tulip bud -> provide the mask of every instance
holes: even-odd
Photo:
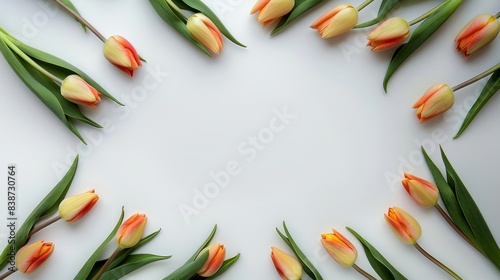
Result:
[[[142,65],[140,58],[134,47],[124,38],[118,35],[114,35],[107,39],[104,44],[103,51],[105,58],[114,65],[128,75],[132,77],[133,75],[133,71],[137,69]]]
[[[198,272],[198,275],[205,277],[209,277],[215,274],[219,270],[223,263],[225,258],[226,249],[223,244],[218,243],[204,249],[199,253],[198,257],[208,251],[208,257],[205,263]]]
[[[402,182],[405,189],[418,205],[424,207],[430,207],[436,205],[439,197],[439,193],[438,189],[435,185],[430,182],[420,178],[407,173],[404,173],[405,178]]]
[[[301,265],[295,258],[275,247],[271,247],[271,258],[276,269],[278,273],[283,280],[297,280],[301,279],[303,271]]]
[[[330,255],[333,259],[343,266],[348,267],[352,266],[355,262],[357,258],[357,251],[353,244],[338,232],[335,230],[333,230],[333,234],[331,233],[322,234],[321,237],[322,237],[321,242],[325,249]]]
[[[436,116],[443,113],[452,107],[454,103],[454,94],[452,89],[447,84],[441,83],[433,86],[427,90],[424,94],[411,108],[417,109],[416,113],[418,118],[421,123]]]
[[[358,11],[352,5],[341,4],[324,14],[313,23],[310,27],[317,30],[323,39],[334,37],[347,32],[353,28],[357,24],[358,20]]]
[[[413,217],[403,210],[397,207],[393,207],[388,209],[388,213],[384,214],[386,222],[388,223],[396,235],[406,244],[413,244],[417,242],[421,235],[421,229],[419,224]]]
[[[122,224],[117,232],[117,236],[116,237],[118,245],[123,248],[129,248],[135,246],[141,239],[147,222],[147,218],[145,214],[140,214],[136,213],[129,218]]]
[[[18,270],[25,274],[29,274],[35,270],[48,259],[53,252],[54,248],[53,243],[47,242],[41,240],[36,242],[31,243],[24,246],[16,252],[15,260],[16,266]]]
[[[198,13],[191,16],[188,20],[186,25],[188,30],[192,37],[200,43],[205,47],[211,51],[217,54],[223,49],[223,45],[222,34],[214,23],[207,17],[203,13]]]
[[[87,192],[70,197],[63,200],[59,205],[59,214],[65,221],[70,222],[76,222],[88,213],[97,202],[99,199],[98,195],[94,193],[96,192],[92,189]]]
[[[388,49],[399,45],[405,41],[409,37],[410,31],[408,22],[402,18],[398,17],[394,17],[389,19],[385,21],[372,31],[368,36],[368,46],[372,47],[372,51],[379,51]]]
[[[456,45],[456,49],[464,54],[466,58],[471,54],[475,52],[495,39],[500,31],[500,20],[496,18],[492,15],[486,14],[481,15],[477,16],[467,23],[457,35],[455,39]]]
[[[91,107],[95,107],[100,101],[100,93],[94,88],[86,82],[78,75],[68,75],[63,81],[61,85],[61,93],[63,97],[71,102]]]
[[[259,23],[262,23],[264,27],[265,27],[278,19],[284,15],[288,14],[293,8],[295,4],[295,0],[259,0],[252,9],[250,14],[255,14],[253,13],[259,12],[257,19]]]

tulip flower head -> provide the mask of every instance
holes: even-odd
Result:
[[[258,22],[263,24],[264,28],[265,27],[278,19],[283,16],[289,13],[293,8],[295,4],[295,0],[259,0],[252,9],[250,14],[255,14],[253,13],[259,12],[257,18]]]
[[[347,32],[353,28],[357,24],[358,20],[358,13],[357,9],[350,5],[342,4],[335,7],[331,10],[324,14],[313,23],[310,27],[317,30],[320,35],[324,39],[330,38]]]
[[[62,201],[59,206],[59,214],[65,221],[70,222],[76,222],[88,213],[97,202],[99,199],[98,195],[94,193],[96,192],[92,189],[87,192],[70,197],[67,198]]]
[[[418,205],[424,207],[429,207],[434,206],[438,202],[439,196],[439,191],[437,187],[432,183],[423,179],[407,173],[404,173],[405,178],[402,182],[405,189]]]
[[[477,16],[467,23],[457,35],[455,39],[456,45],[456,49],[464,54],[466,58],[471,54],[475,52],[495,39],[500,31],[500,20],[496,18],[492,15],[486,14],[481,15]]]
[[[301,264],[295,258],[288,254],[275,247],[271,247],[271,258],[276,269],[278,273],[283,280],[297,280],[301,279],[303,272]]]
[[[100,101],[100,94],[95,88],[90,85],[78,75],[68,75],[63,81],[61,85],[61,93],[63,97],[69,101],[74,103],[91,107],[95,107]]]
[[[196,13],[189,18],[186,25],[189,32],[194,39],[200,43],[205,47],[211,51],[217,54],[222,50],[224,46],[221,33],[215,24],[208,17],[201,13]]]
[[[122,37],[117,35],[114,35],[107,39],[104,44],[103,51],[105,58],[114,65],[121,70],[131,77],[133,76],[133,71],[137,69],[142,65],[140,58],[134,47],[130,43],[129,41]]]
[[[406,244],[415,244],[421,235],[421,228],[418,222],[409,214],[403,210],[397,207],[393,207],[388,209],[388,213],[384,214],[386,222],[388,223],[396,235]]]
[[[205,277],[209,277],[215,274],[219,270],[223,263],[225,258],[226,249],[223,244],[218,243],[205,248],[199,253],[198,257],[202,255],[208,251],[208,257],[206,261],[203,265],[198,272],[198,275]]]
[[[353,244],[341,234],[335,230],[333,230],[333,233],[328,233],[320,235],[322,236],[321,242],[325,249],[330,255],[333,259],[343,266],[348,267],[352,266],[355,262],[357,258],[357,251]]]
[[[398,17],[394,17],[385,21],[372,31],[368,36],[368,41],[367,45],[371,47],[373,51],[379,51],[389,49],[398,46],[402,43],[409,37],[410,33],[410,27],[408,22],[402,18]]]
[[[35,270],[49,258],[53,252],[54,248],[53,243],[47,242],[41,240],[36,242],[30,243],[24,246],[16,252],[15,260],[16,266],[18,270],[25,274],[31,273]]]
[[[454,93],[450,86],[444,83],[440,83],[433,86],[427,90],[424,94],[418,101],[414,103],[412,107],[417,110],[416,113],[418,118],[421,123],[443,113],[452,107],[454,103]]]
[[[129,218],[122,224],[117,232],[116,238],[118,245],[122,248],[129,248],[135,246],[141,239],[147,223],[147,218],[145,214],[136,213]]]

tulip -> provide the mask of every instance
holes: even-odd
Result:
[[[283,280],[296,280],[301,279],[303,271],[301,265],[295,258],[288,254],[275,247],[271,247],[271,258],[276,269],[278,273]]]
[[[341,4],[324,14],[313,23],[310,27],[317,30],[323,39],[330,38],[347,32],[353,28],[357,24],[358,20],[358,11],[352,5]]]
[[[65,221],[69,222],[73,222],[77,221],[87,214],[97,202],[99,199],[98,195],[94,193],[96,192],[92,189],[87,192],[70,197],[67,198],[62,201],[59,206],[59,214]]]
[[[103,52],[106,59],[121,70],[131,77],[133,76],[133,71],[137,69],[142,65],[140,58],[134,47],[125,38],[115,35],[108,38],[104,43]]]
[[[222,35],[218,28],[212,21],[202,13],[198,13],[193,15],[188,19],[187,24],[187,28],[192,37],[200,43],[205,47],[211,51],[217,54],[223,49],[223,44]]]
[[[388,209],[388,213],[384,214],[386,222],[390,225],[395,234],[406,244],[415,244],[420,237],[422,232],[419,224],[413,217],[403,210],[397,207],[393,207]]]
[[[223,244],[218,243],[204,249],[199,253],[198,257],[208,251],[208,257],[206,261],[199,271],[198,270],[198,275],[205,277],[209,277],[215,274],[219,270],[223,263],[225,258],[226,249]]]
[[[474,18],[465,25],[462,29],[457,35],[455,39],[456,45],[456,49],[464,54],[466,58],[471,54],[475,52],[495,39],[500,31],[500,21],[492,15],[487,14],[483,14]]]
[[[19,249],[15,257],[15,261],[17,269],[23,273],[28,274],[35,270],[49,258],[52,253],[54,249],[53,243],[47,242],[41,240],[26,245]]]
[[[122,224],[117,232],[117,236],[116,237],[118,245],[122,248],[129,248],[135,246],[139,242],[142,237],[147,222],[147,218],[145,214],[140,214],[136,213],[129,218]]]
[[[91,107],[95,107],[100,101],[100,93],[79,76],[77,75],[68,75],[63,81],[61,85],[61,93],[63,97],[71,102]]]
[[[454,103],[454,93],[452,89],[447,84],[441,83],[433,86],[427,90],[424,94],[418,101],[413,104],[412,108],[417,109],[416,113],[418,118],[421,123],[436,116],[443,113],[452,107]]]
[[[322,237],[321,242],[325,249],[330,255],[333,259],[343,266],[348,267],[352,266],[355,262],[357,258],[357,251],[353,244],[338,232],[335,230],[333,230],[333,234],[331,233],[322,234],[321,237]]]
[[[432,183],[423,179],[407,173],[404,173],[405,178],[402,182],[405,189],[418,205],[424,207],[430,207],[436,205],[439,197],[439,192],[437,187]]]
[[[252,9],[250,14],[255,14],[253,13],[259,12],[257,19],[259,23],[262,23],[264,27],[270,24],[278,19],[284,15],[288,14],[293,8],[295,4],[295,0],[259,0]]]
[[[408,22],[402,18],[398,17],[394,17],[385,21],[372,31],[368,36],[368,41],[367,45],[371,47],[373,51],[385,50],[399,45],[405,41],[409,37],[410,31]]]

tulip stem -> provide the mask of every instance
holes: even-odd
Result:
[[[372,280],[376,280],[376,278],[371,275],[367,272],[355,264],[352,265],[352,266],[355,270],[368,279]]]
[[[480,74],[452,88],[453,91],[456,91],[471,84],[476,82],[481,79],[487,76],[500,69],[500,63],[496,65]]]
[[[428,17],[433,13],[439,9],[445,4],[448,2],[446,1],[444,1],[444,2],[437,6],[425,13],[420,16],[409,22],[410,27],[411,26],[424,20]]]
[[[496,17],[498,19],[500,16],[500,12],[499,12],[495,15],[495,19]]]
[[[121,250],[121,247],[117,247],[110,257],[107,260],[101,268],[97,273],[92,279],[93,280],[98,280],[102,274],[103,274],[113,261]]]
[[[62,80],[49,72],[37,63],[30,57],[15,45],[10,39],[10,35],[8,35],[1,30],[0,31],[0,39],[4,41],[8,46],[8,47],[29,64],[46,76],[52,80],[57,84],[60,85],[62,84]]]
[[[10,269],[6,272],[4,274],[0,275],[0,280],[2,280],[6,278],[17,271],[18,270],[15,266],[14,268]]]
[[[366,0],[356,8],[358,12],[365,8],[367,6],[372,2],[374,1],[372,0]]]
[[[30,231],[28,235],[28,239],[30,238],[36,233],[44,228],[61,219],[61,216],[57,215],[59,216],[56,216],[35,227]]]
[[[85,26],[89,29],[104,43],[106,39],[102,34],[87,21],[81,16],[59,0],[54,0],[60,7],[68,13],[72,15],[76,20]]]
[[[172,0],[165,0],[170,7],[179,15],[182,16],[185,21],[187,21],[188,18],[180,8],[176,5],[175,4]]]
[[[431,255],[426,251],[416,242],[413,244],[418,251],[424,255],[424,256],[435,264],[449,274],[455,279],[460,280],[462,280],[462,278],[449,268]]]
[[[451,218],[438,203],[435,206],[438,211],[441,215],[454,230],[466,241],[473,247],[478,251],[484,256],[486,257],[485,253],[475,244],[460,230],[456,224]]]

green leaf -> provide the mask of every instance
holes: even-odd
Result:
[[[441,6],[441,7],[434,12],[422,22],[419,25],[413,32],[408,42],[399,47],[394,54],[390,62],[385,75],[383,83],[383,87],[386,93],[387,91],[387,85],[391,77],[402,64],[430,37],[434,34],[455,11],[459,7],[463,0],[446,0]]]
[[[401,1],[402,0],[383,0],[380,6],[377,17],[369,21],[362,23],[361,23],[354,27],[355,28],[362,28],[371,26],[378,23],[383,19],[384,19],[388,12],[389,12],[398,5]]]
[[[60,0],[61,2],[74,12],[79,15],[80,15],[80,14],[76,8],[72,3],[70,0]],[[85,33],[86,31],[87,30],[85,25],[80,23],[80,24],[82,27]]]
[[[194,254],[191,257],[188,261],[188,263],[194,261],[203,249],[208,246],[208,245],[211,241],[213,238],[215,234],[217,229],[217,225],[215,225],[213,229],[207,238]]]
[[[199,256],[199,257],[192,261],[189,261],[169,275],[166,277],[162,279],[164,280],[184,280],[189,279],[197,273],[207,260],[209,255],[209,251],[205,251],[204,253]]]
[[[292,237],[287,227],[285,222],[283,220],[283,226],[285,233],[285,235],[278,230],[278,228],[276,228],[276,230],[280,236],[284,241],[287,244],[297,257],[307,275],[308,275],[313,279],[317,280],[321,280],[323,279],[319,272],[300,249]]]
[[[122,206],[121,213],[121,214],[114,228],[108,236],[95,251],[89,258],[77,274],[74,279],[86,279],[91,272],[94,265],[98,259],[102,252],[110,241],[115,237],[116,233],[121,225],[124,215],[124,210]]]
[[[383,280],[406,280],[408,279],[404,276],[385,259],[381,253],[366,240],[354,230],[348,227],[346,227],[362,244],[363,248],[368,259],[370,263],[373,268],[381,278]]]
[[[453,178],[456,184],[456,197],[464,215],[477,241],[473,243],[483,250],[486,255],[499,270],[500,268],[500,249],[493,236],[477,205],[448,159],[442,148],[441,149],[441,155],[446,168],[446,172]]]
[[[466,116],[458,132],[454,137],[455,138],[459,137],[466,129],[472,121],[484,106],[490,99],[500,88],[500,69],[493,73],[493,74],[489,79],[480,94],[478,98],[469,111]]]
[[[239,258],[240,256],[239,252],[237,255],[229,259],[225,260],[219,270],[213,275],[207,278],[204,279],[208,280],[212,280],[220,276],[221,275],[233,265],[234,265]]]
[[[430,158],[423,147],[421,149],[428,167],[438,188],[439,193],[447,211],[452,219],[461,231],[475,244],[478,244],[467,221],[463,214],[454,192],[450,186],[446,181],[444,177],[440,171],[434,163]]]
[[[296,0],[293,9],[287,14],[282,17],[281,18],[276,26],[271,33],[271,35],[274,35],[285,29],[286,27],[294,21],[301,15],[320,3],[324,1],[325,0]]]
[[[156,12],[163,20],[194,45],[197,47],[207,55],[211,56],[209,51],[201,44],[192,37],[187,29],[185,19],[173,11],[169,5],[163,0],[148,0],[153,7]]]
[[[234,43],[242,47],[246,47],[246,46],[238,41],[228,30],[216,15],[212,11],[209,7],[199,0],[181,0],[189,6],[199,11],[212,20],[222,34]]]
[[[121,265],[102,274],[99,278],[99,280],[114,280],[119,279],[128,274],[136,270],[141,268],[146,265],[154,262],[162,260],[168,259],[172,256],[162,256],[150,254],[138,254],[134,255],[130,255],[125,258],[121,264]]]
[[[70,187],[77,169],[78,161],[78,156],[76,156],[72,164],[62,179],[57,184],[41,201],[28,216],[16,233],[14,244],[17,246],[14,253],[28,242],[28,236],[35,224],[41,217],[53,214],[57,209],[59,204],[64,198]],[[11,243],[6,246],[0,255],[0,269],[4,267],[7,263],[9,258],[8,254],[11,252]]]

